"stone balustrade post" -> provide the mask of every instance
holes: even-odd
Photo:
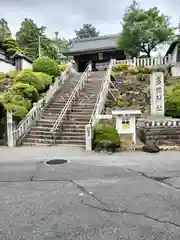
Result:
[[[13,132],[15,129],[14,130],[13,118],[12,111],[7,111],[7,143],[8,147],[14,147],[14,144],[16,144],[14,141]]]
[[[86,151],[92,151],[92,131],[91,124],[90,126],[89,124],[85,126],[85,132],[86,146]]]

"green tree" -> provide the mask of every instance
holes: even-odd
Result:
[[[4,42],[5,38],[10,37],[11,36],[11,32],[9,28],[8,23],[4,18],[1,18],[0,21],[0,42]]]
[[[83,27],[78,30],[75,30],[76,38],[79,39],[87,38],[91,37],[95,37],[99,36],[99,32],[97,31],[95,27],[92,26],[92,24],[83,24]]]
[[[34,59],[38,57],[38,56],[39,36],[42,42],[46,37],[45,34],[46,27],[44,26],[38,27],[36,23],[31,19],[29,19],[25,18],[23,22],[22,21],[21,26],[19,30],[16,34],[16,39],[19,46],[21,48],[25,50],[28,56]]]
[[[157,45],[170,41],[174,36],[174,29],[170,25],[169,17],[161,13],[159,9],[156,7],[151,8],[147,10],[142,9],[136,1],[132,1],[134,3],[127,8],[123,17],[122,24],[123,27],[122,32],[119,36],[117,42],[118,48],[123,49],[132,56],[138,56],[139,53],[142,52],[146,54],[149,57],[152,50],[156,50]]]
[[[54,44],[53,40],[49,39],[45,34],[46,28],[45,26],[38,27],[36,23],[31,19],[26,18],[21,24],[20,30],[16,33],[16,37],[18,45],[25,50],[28,56],[34,59],[36,59],[39,55],[39,47],[40,45],[40,50],[41,56],[47,56],[55,60],[59,59],[58,58],[58,50],[56,46],[54,46]]]
[[[10,56],[14,55],[16,51],[18,51],[24,54],[26,54],[24,53],[26,52],[19,48],[19,47],[16,40],[14,38],[10,37],[9,37],[5,39],[3,45],[3,47],[8,55]]]

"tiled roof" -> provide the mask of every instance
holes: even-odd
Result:
[[[23,58],[27,61],[31,63],[34,61],[28,57],[20,52],[18,51],[16,51],[14,55],[11,57],[12,59],[20,57],[21,58]]]
[[[83,52],[96,50],[111,49],[115,49],[116,47],[116,41],[118,34],[113,34],[115,35],[110,35],[95,37],[83,39],[78,39],[74,40],[72,44],[68,47],[67,53],[72,53]]]
[[[165,55],[167,56],[168,54],[172,54],[172,51],[173,53],[175,46],[176,48],[176,44],[180,41],[180,37],[178,34],[176,38],[172,43],[171,43]]]

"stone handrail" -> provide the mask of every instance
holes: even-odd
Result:
[[[110,62],[105,75],[104,80],[101,87],[100,92],[98,96],[97,100],[92,113],[89,123],[90,124],[93,126],[97,123],[98,119],[97,120],[96,116],[101,114],[104,109],[104,104],[105,106],[107,96],[109,89],[110,79],[112,67],[112,63]]]
[[[99,118],[97,116],[101,115],[101,114],[104,109],[105,103],[106,103],[107,95],[109,90],[109,86],[111,81],[111,74],[113,61],[111,60],[108,67],[105,75],[104,80],[101,87],[100,92],[95,105],[89,122],[86,126],[85,128],[86,132],[86,149],[87,151],[91,151],[92,147],[92,128],[95,124],[99,122]]]
[[[52,133],[56,133],[57,130],[61,125],[64,119],[67,115],[68,111],[71,110],[72,105],[76,99],[79,95],[80,92],[83,88],[85,84],[88,80],[88,74],[92,71],[92,67],[90,62],[87,67],[83,73],[80,79],[77,84],[68,100],[58,117],[55,123],[50,131]]]
[[[166,118],[168,119],[164,118],[160,119],[161,118],[157,119],[159,118],[153,120],[151,119],[145,119],[139,118],[141,119],[137,119],[137,127],[166,127],[164,126],[171,127],[180,127],[180,119]]]
[[[172,60],[172,56],[170,53],[168,56],[162,57],[158,57],[142,58],[137,58],[122,60],[114,60],[114,64],[120,64],[122,63],[127,64],[131,66],[135,66],[148,67],[158,66],[171,64],[173,59]]]
[[[32,125],[38,118],[45,106],[47,105],[54,95],[61,87],[64,83],[65,79],[68,75],[68,69],[67,69],[60,75],[62,76],[57,77],[53,85],[51,85],[45,96],[36,103],[34,103],[33,107],[28,113],[25,117],[18,125],[15,132],[13,132],[14,145],[16,142],[26,134]]]

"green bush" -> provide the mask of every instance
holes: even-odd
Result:
[[[15,79],[15,82],[21,82],[27,84],[29,84],[35,87],[37,91],[42,91],[44,88],[45,87],[43,82],[41,82],[41,81],[35,73],[31,71],[25,70],[26,71],[21,71],[17,76]]]
[[[24,71],[28,71],[33,72],[33,69],[31,68],[26,68],[22,70]]]
[[[10,72],[5,75],[8,77],[12,80],[14,80],[21,71],[17,70],[10,70],[12,71],[8,71]]]
[[[7,111],[12,111],[14,116],[21,117],[21,118],[25,116],[28,112],[30,109],[32,105],[30,100],[24,99],[23,96],[16,94],[15,93],[15,92],[11,90],[11,91],[6,92],[3,97],[2,99],[1,97],[1,102]]]
[[[21,95],[25,99],[31,100],[32,102],[36,102],[38,101],[40,97],[35,87],[29,84],[24,83],[20,82],[18,82],[13,85],[12,90],[16,95]]]
[[[50,58],[48,57],[40,57],[38,58],[34,61],[32,67],[33,65],[33,71],[36,72],[42,72],[47,74],[51,76],[53,76],[57,75],[58,66],[56,62]]]
[[[112,71],[117,72],[128,70],[129,66],[130,65],[123,63],[119,63],[121,64],[114,64],[112,67]]]
[[[95,124],[94,131],[94,137],[93,144],[94,146],[98,143],[103,140],[107,140],[112,142],[113,144],[120,145],[120,138],[118,133],[115,127],[109,124],[97,124],[96,126]]]
[[[67,66],[65,65],[58,65],[58,71],[60,72],[64,72],[66,70]]]
[[[43,90],[52,83],[52,77],[49,75],[45,73],[39,72],[35,72],[35,74],[38,78],[41,83],[42,83],[44,87],[45,88],[41,90]]]
[[[5,75],[3,72],[0,72],[0,82],[3,82]]]
[[[180,82],[176,82],[172,90],[172,92],[174,92],[178,90],[180,90]]]
[[[176,118],[180,118],[180,89],[178,89],[173,91],[172,90],[172,94],[171,92],[166,92],[165,99],[165,115],[168,116]]]

